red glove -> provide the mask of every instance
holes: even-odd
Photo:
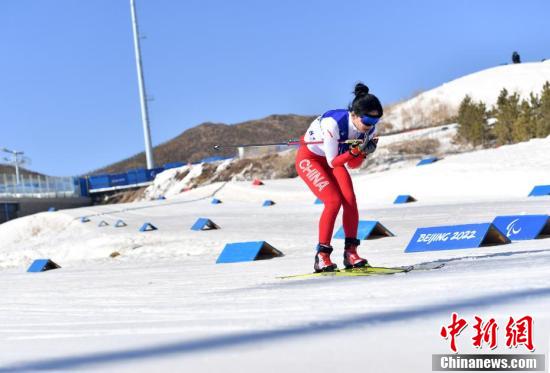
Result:
[[[357,157],[352,159],[347,162],[347,166],[352,169],[355,169],[360,167],[363,162],[365,158],[359,156]]]
[[[360,141],[351,145],[349,151],[341,154],[334,158],[331,163],[333,168],[343,166],[347,164],[350,168],[355,168],[359,167],[366,155],[360,148],[362,144]]]
[[[358,158],[362,158],[362,159],[366,158],[367,153],[362,149],[364,142],[362,143],[358,142],[350,145],[350,147],[349,151],[352,156]]]

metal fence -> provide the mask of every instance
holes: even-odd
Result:
[[[20,179],[18,183],[15,174],[0,174],[0,197],[11,197],[18,198],[23,197],[46,198],[51,198],[76,197],[80,196],[80,189],[78,179],[73,177],[55,177],[35,175],[20,175]]]

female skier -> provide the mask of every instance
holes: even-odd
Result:
[[[330,255],[334,249],[330,244],[336,218],[341,206],[343,206],[343,226],[345,234],[344,263],[345,268],[362,267],[368,265],[367,260],[357,255],[357,248],[361,242],[357,239],[357,232],[359,217],[352,181],[345,165],[351,168],[358,168],[369,153],[373,153],[377,148],[376,125],[383,113],[382,105],[376,96],[369,93],[369,88],[361,83],[357,83],[354,90],[355,97],[348,109],[330,110],[312,122],[303,138],[305,142],[323,142],[315,144],[302,144],[298,150],[295,165],[298,174],[313,192],[325,205],[319,221],[319,238],[314,266],[315,272],[334,271],[338,266],[331,261]],[[345,143],[346,140],[361,140],[354,144]]]

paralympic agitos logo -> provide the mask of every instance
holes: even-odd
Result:
[[[521,232],[521,228],[515,229],[515,223],[517,223],[519,219],[515,219],[509,223],[506,229],[507,229],[507,236],[510,237],[513,235],[515,235]]]

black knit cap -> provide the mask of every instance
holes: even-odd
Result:
[[[361,83],[357,83],[355,87],[354,92],[355,97],[348,110],[353,112],[357,115],[361,117],[369,115],[369,116],[380,118],[383,114],[383,109],[381,104],[378,98],[374,95],[369,93],[369,88],[365,84]],[[368,113],[373,111],[377,111],[378,115],[370,115]]]

